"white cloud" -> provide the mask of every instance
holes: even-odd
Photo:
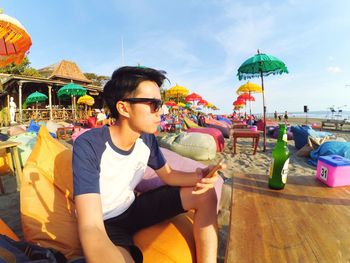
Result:
[[[342,70],[341,71],[340,67],[336,66],[331,66],[327,68],[327,71],[334,74],[340,73]]]

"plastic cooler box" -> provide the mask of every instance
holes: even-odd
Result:
[[[317,170],[316,177],[317,179],[331,187],[350,185],[350,160],[338,155],[331,155],[327,156],[320,156],[317,165]]]

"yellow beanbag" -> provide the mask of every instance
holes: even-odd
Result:
[[[78,237],[77,224],[75,216],[75,207],[73,202],[72,171],[72,152],[56,140],[51,137],[45,127],[41,126],[36,143],[24,167],[20,197],[23,234],[26,240],[42,246],[56,249],[63,253],[69,260],[83,255]],[[136,245],[140,247],[144,255],[144,262],[164,262],[179,262],[186,263],[195,261],[195,246],[193,238],[191,213],[187,213],[145,229],[138,232],[134,237]]]

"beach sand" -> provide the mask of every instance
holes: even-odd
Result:
[[[229,139],[225,139],[225,148],[223,152],[217,154],[214,160],[202,162],[208,165],[217,163],[222,158],[226,158],[226,167],[223,171],[226,178],[222,191],[222,196],[220,202],[220,210],[218,218],[219,224],[219,249],[218,262],[223,262],[225,254],[229,224],[231,195],[232,177],[235,173],[251,173],[265,175],[267,181],[267,171],[269,166],[271,153],[277,140],[271,138],[267,138],[267,151],[262,153],[262,145],[263,139],[261,138],[259,143],[259,147],[256,155],[252,155],[253,152],[251,144],[251,139],[243,139],[239,138],[237,145],[237,154],[234,155],[232,149],[232,143]],[[16,191],[16,181],[14,176],[7,175],[1,177],[5,186],[6,191],[6,195],[0,195],[0,216],[14,231],[19,237],[23,237],[20,223],[19,204],[19,195]],[[288,147],[291,154],[289,169],[289,174],[303,176],[315,176],[316,168],[307,164],[307,158],[296,156],[296,149],[294,146],[294,141],[288,141]],[[332,132],[335,136],[343,138],[347,141],[350,141],[350,131],[335,131],[330,129],[326,131]],[[305,124],[305,119],[290,119],[289,124]],[[308,124],[316,123],[320,124],[322,120],[316,119],[309,119]]]

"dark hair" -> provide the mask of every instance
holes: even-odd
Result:
[[[121,100],[125,98],[134,92],[140,83],[144,81],[155,81],[160,88],[163,83],[164,79],[166,79],[164,71],[159,71],[151,68],[141,67],[134,67],[126,66],[118,69],[114,71],[111,78],[105,85],[103,91],[103,97],[111,113],[111,117],[118,119],[119,114],[116,109],[116,103]]]

